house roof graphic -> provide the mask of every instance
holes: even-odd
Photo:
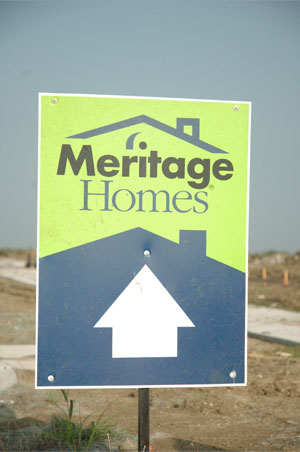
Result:
[[[200,129],[200,120],[197,118],[177,118],[176,124],[176,128],[168,125],[162,122],[145,115],[141,115],[130,118],[110,124],[94,129],[67,137],[67,138],[80,139],[85,139],[122,129],[139,124],[143,123],[162,131],[179,139],[189,143],[211,153],[220,153],[227,154],[228,152],[223,150],[204,141],[199,139]],[[184,127],[186,126],[191,126],[192,130],[192,134],[184,133]],[[126,148],[131,148],[133,140],[128,140]]]

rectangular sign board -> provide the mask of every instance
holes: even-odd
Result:
[[[251,103],[244,102],[157,98],[55,94],[39,94],[39,184],[37,352],[36,387],[69,388],[199,386],[246,385],[246,331],[248,187]]]

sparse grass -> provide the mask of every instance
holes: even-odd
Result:
[[[274,345],[273,349],[263,352],[267,355],[272,357],[276,356],[288,359],[299,359],[300,357],[300,345],[281,345],[273,343]]]
[[[47,391],[45,398],[46,401],[51,404],[56,405],[58,404],[59,400],[58,394],[56,392],[52,391]]]
[[[73,421],[73,410],[74,404],[73,400],[69,398],[67,390],[61,390],[66,404],[67,411],[65,416],[54,416],[51,423],[45,426],[41,426],[38,422],[33,422],[29,427],[19,430],[12,430],[0,433],[0,451],[33,451],[37,450],[78,451],[86,451],[90,450],[91,446],[97,442],[108,442],[110,445],[110,435],[113,436],[115,432],[107,420],[102,419],[104,412],[94,421],[88,422],[89,415],[82,421]]]
[[[47,431],[46,434],[52,440],[54,439],[61,448],[66,445],[73,451],[83,450],[88,451],[93,443],[96,441],[102,441],[107,439],[107,435],[113,431],[107,420],[101,420],[104,413],[99,416],[96,421],[93,421],[87,425],[87,420],[89,416],[81,422],[76,422],[72,421],[74,401],[68,397],[68,392],[64,390],[61,390],[67,407],[67,416],[63,417],[55,416],[51,424],[52,428]]]
[[[278,351],[282,353],[287,353],[291,355],[291,358],[295,359],[300,358],[300,346],[296,345],[291,345],[287,346],[284,347],[279,350]]]

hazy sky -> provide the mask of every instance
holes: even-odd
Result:
[[[72,0],[6,1],[0,0],[0,81],[1,99],[0,116],[1,138],[1,198],[0,247],[36,247],[36,218],[38,139],[38,92],[102,94],[247,101],[252,101],[251,179],[250,192],[250,225],[249,234],[250,252],[278,249],[294,252],[300,249],[300,148],[299,144],[300,116],[300,2],[285,0],[241,0],[237,1],[217,0]]]

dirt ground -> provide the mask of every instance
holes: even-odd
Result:
[[[300,347],[285,346],[249,338],[248,343],[248,387],[212,388],[150,389],[151,402],[150,419],[151,445],[154,451],[300,451]],[[249,301],[274,307],[300,310],[300,261],[293,256],[285,256],[283,262],[254,259],[250,262]],[[34,390],[34,375],[32,371],[18,370],[19,384],[0,394],[0,433],[6,429],[12,419],[19,428],[31,424],[29,418],[49,422],[52,416],[60,412],[65,406],[60,390]],[[70,390],[69,395],[74,401],[74,416],[78,418],[93,414],[94,419],[105,409],[105,415],[115,426],[128,434],[128,441],[120,445],[122,450],[134,450],[137,436],[137,390],[128,389],[104,390]],[[0,278],[0,344],[33,344],[35,340],[35,287]],[[289,286],[282,285],[283,271],[289,269]],[[267,280],[262,279],[262,269],[267,266]]]
[[[300,311],[300,252],[294,255],[282,254],[273,254],[255,258],[251,258],[249,264],[249,276],[248,299],[250,303],[276,308],[291,310]],[[288,284],[284,286],[284,272],[286,275]],[[265,273],[265,279],[263,279],[263,273]]]

